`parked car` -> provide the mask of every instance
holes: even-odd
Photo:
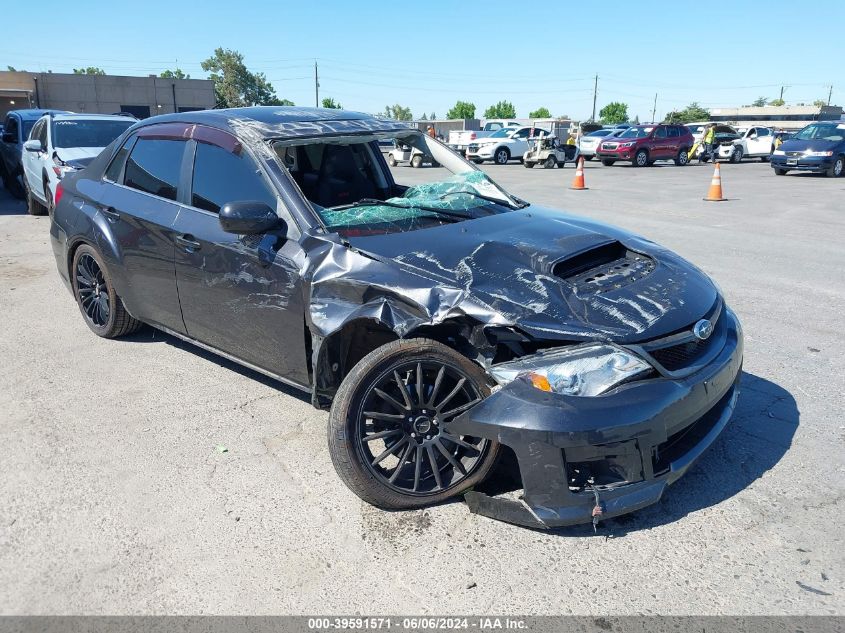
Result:
[[[422,167],[426,163],[434,167],[438,166],[431,156],[425,154],[420,150],[404,144],[395,143],[393,149],[387,153],[387,163],[392,167],[402,164],[409,164],[411,167],[418,168]]]
[[[470,144],[480,140],[491,136],[495,133],[518,128],[520,124],[507,125],[503,125],[496,123],[488,123],[483,130],[453,130],[449,132],[448,140],[448,144],[450,148],[459,153],[464,153]]]
[[[538,138],[551,134],[547,129],[531,126],[526,126],[519,128],[504,128],[495,132],[488,137],[471,142],[467,147],[466,154],[467,158],[478,164],[488,161],[501,165],[507,164],[511,159],[521,159],[529,147],[528,138]]]
[[[4,186],[14,197],[23,198],[25,194],[22,161],[23,144],[29,137],[30,131],[41,116],[50,113],[65,113],[65,111],[38,109],[22,109],[8,112],[3,125],[4,130],[0,142],[0,177]]]
[[[86,165],[116,138],[137,121],[137,119],[123,116],[84,114],[49,114],[40,118],[32,128],[29,140],[24,143],[22,161],[24,176],[24,184],[29,214],[36,215],[52,212],[56,186],[65,175]]]
[[[637,125],[626,129],[618,137],[603,141],[599,144],[597,155],[601,160],[603,165],[610,166],[619,161],[630,161],[636,168],[652,164],[658,160],[673,160],[676,165],[682,166],[687,164],[689,158],[688,153],[693,144],[693,136],[684,125],[656,124],[658,125]]]
[[[759,158],[763,161],[768,160],[774,148],[774,134],[771,128],[758,126],[737,130],[737,138],[722,142],[717,131],[717,139],[719,140],[718,157],[729,160],[734,163],[740,162],[745,158]]]
[[[651,241],[592,220],[534,206],[509,194],[480,170],[432,138],[394,122],[340,110],[258,107],[165,115],[138,122],[82,170],[68,175],[58,186],[50,233],[58,270],[92,333],[108,339],[128,334],[146,323],[305,391],[316,406],[329,407],[328,449],[339,476],[362,499],[384,509],[416,508],[465,494],[471,510],[539,528],[591,521],[594,516],[612,517],[658,501],[668,485],[680,477],[724,429],[735,406],[743,356],[742,329],[714,283],[698,268]],[[432,156],[453,175],[410,187],[396,181],[378,149],[380,138],[392,138]],[[519,501],[490,498],[471,489],[488,475],[503,444],[515,452],[525,490]]]
[[[826,121],[810,123],[792,137],[786,140],[773,152],[770,161],[776,175],[784,175],[791,170],[817,172],[832,177],[842,177],[845,166],[845,121]]]
[[[612,129],[602,129],[591,132],[586,135],[581,137],[578,142],[579,153],[587,160],[592,160],[595,156],[597,148],[599,143],[606,138],[619,135],[622,130]]]

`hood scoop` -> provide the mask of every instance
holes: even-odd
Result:
[[[646,277],[655,269],[655,263],[653,259],[641,253],[630,250],[620,242],[612,241],[573,255],[555,263],[552,269],[553,275],[568,283],[573,289],[576,296],[583,297],[592,296],[619,289]]]

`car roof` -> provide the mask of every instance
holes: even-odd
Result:
[[[53,113],[54,114],[71,114],[67,111],[48,109],[20,109],[11,111],[7,114],[16,114],[21,117],[22,120],[36,120],[47,114]]]
[[[313,108],[290,106],[255,106],[251,107],[207,110],[161,115],[142,120],[135,129],[161,123],[177,122],[198,124],[225,130],[238,135],[257,136],[264,140],[373,132],[403,131],[408,132],[416,130],[401,122],[382,118],[358,112],[337,109]]]
[[[52,118],[55,120],[120,120],[134,123],[137,120],[128,115],[106,114],[98,114],[92,113],[88,114],[78,113],[60,113],[58,114],[54,114]]]

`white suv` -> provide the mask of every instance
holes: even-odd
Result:
[[[44,115],[34,125],[27,141],[23,144],[22,162],[28,210],[31,215],[43,215],[46,211],[51,213],[57,184],[66,173],[83,168],[117,137],[137,121],[132,117],[119,115],[73,114]]]

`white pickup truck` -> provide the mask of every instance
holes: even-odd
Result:
[[[465,152],[469,144],[479,139],[488,137],[496,132],[505,128],[519,127],[519,122],[506,121],[491,121],[487,122],[482,130],[454,130],[449,132],[448,144],[452,149],[461,153]]]
[[[514,159],[521,159],[529,147],[528,139],[545,136],[550,134],[549,130],[537,127],[526,126],[522,127],[513,127],[500,129],[487,137],[470,142],[466,150],[466,158],[478,164],[487,161],[492,161],[498,164],[503,165]]]

